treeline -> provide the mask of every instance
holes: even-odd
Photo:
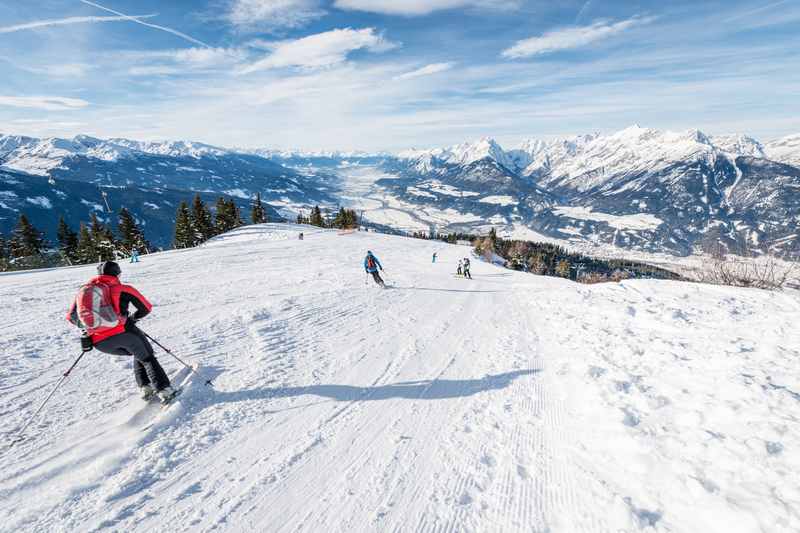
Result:
[[[309,216],[298,215],[296,220],[298,224],[307,224],[325,228],[352,229],[358,227],[359,223],[357,214],[355,210],[345,208],[341,207],[334,217],[324,216],[323,215],[319,206],[315,206],[311,211]]]
[[[505,259],[507,268],[541,275],[561,277],[585,283],[593,283],[635,278],[677,279],[680,277],[672,272],[644,263],[629,260],[601,259],[570,252],[559,245],[518,240],[506,240],[498,237],[493,229],[488,236],[472,239],[475,249],[475,253],[491,262],[496,255]]]
[[[222,197],[217,200],[214,209],[214,216],[201,198],[197,193],[192,202],[191,210],[185,201],[180,204],[177,210],[173,244],[175,248],[181,249],[197,246],[211,238],[241,226],[245,225],[240,209],[232,199],[228,200]],[[259,192],[251,203],[250,214],[251,224],[257,224],[270,222]]]
[[[25,214],[21,214],[16,227],[8,238],[0,234],[0,271],[71,265],[90,264],[129,256],[135,251],[141,254],[155,251],[132,215],[126,208],[119,210],[116,233],[93,213],[88,223],[81,223],[77,233],[60,217],[56,243],[50,243],[42,232],[33,226]],[[218,199],[214,208],[214,216],[198,194],[193,198],[191,210],[186,202],[181,203],[177,211],[173,245],[176,249],[196,246],[215,236],[245,224],[240,210],[233,200]],[[255,224],[269,222],[268,215],[259,193],[251,203],[250,220]]]
[[[129,255],[134,251],[147,254],[152,248],[131,213],[123,207],[118,214],[118,221],[116,234],[93,213],[88,223],[81,222],[79,231],[75,232],[65,221],[62,215],[59,221],[55,246],[46,240],[43,232],[34,227],[25,214],[20,214],[16,227],[7,239],[0,235],[0,271],[57,266],[86,264],[110,260]]]
[[[472,242],[478,238],[474,235],[465,233],[455,232],[444,234],[437,233],[432,231],[428,232],[418,231],[406,234],[413,238],[428,240],[438,240],[452,244],[455,244],[460,241],[467,241]]]

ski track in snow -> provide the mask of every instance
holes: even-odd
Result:
[[[0,451],[0,531],[348,531],[437,532],[800,531],[800,447],[799,311],[798,295],[668,282],[638,281],[592,286],[516,273],[473,260],[474,282],[452,277],[452,269],[469,248],[375,234],[344,235],[295,225],[268,225],[244,227],[196,249],[145,256],[139,265],[123,264],[123,281],[135,285],[156,305],[141,326],[180,356],[199,363],[216,385],[212,391],[157,348],[159,359],[176,382],[186,381],[185,393],[166,411],[136,398],[130,359],[89,352],[15,449]],[[79,267],[0,276],[4,313],[0,338],[4,368],[0,381],[0,434],[7,443],[79,352],[77,334],[63,319],[69,299],[94,268]],[[389,289],[381,290],[364,276],[361,262],[367,248],[374,250],[388,271]]]

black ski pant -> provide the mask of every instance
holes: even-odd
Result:
[[[469,269],[464,269],[464,277],[467,278],[472,279]]]
[[[380,285],[384,285],[384,282],[381,277],[378,271],[377,270],[373,272],[371,272],[371,273],[375,282]]]
[[[110,337],[94,345],[100,352],[116,355],[129,355],[134,357],[133,367],[136,381],[139,387],[149,385],[157,390],[161,390],[171,384],[165,372],[155,357],[153,349],[146,337],[134,329]]]

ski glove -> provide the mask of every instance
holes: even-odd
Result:
[[[91,351],[93,348],[93,343],[91,338],[92,337],[87,334],[84,333],[81,337],[81,343],[82,351],[85,352]]]

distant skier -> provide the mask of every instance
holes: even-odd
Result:
[[[382,287],[385,288],[385,284],[378,271],[380,269],[382,272],[383,268],[378,259],[371,251],[368,251],[366,256],[364,260],[364,268],[367,273],[372,275],[375,282]]]
[[[137,249],[133,249],[131,253],[130,262],[131,263],[138,263],[139,261],[139,253]]]
[[[67,320],[76,326],[82,328],[86,334],[82,340],[85,349],[97,348],[100,352],[116,355],[129,355],[134,357],[133,367],[136,381],[143,399],[148,400],[156,396],[164,403],[168,403],[178,392],[171,387],[169,378],[155,357],[152,347],[142,332],[134,324],[149,314],[152,308],[151,303],[132,286],[121,284],[119,278],[121,270],[118,264],[111,260],[98,265],[98,274],[80,289],[67,314]],[[137,309],[133,315],[129,315],[128,310],[129,303]]]
[[[299,235],[299,240],[304,240],[304,236],[303,232],[300,232]]]
[[[470,262],[469,258],[464,258],[463,263],[463,274],[465,278],[472,279],[470,271]]]
[[[459,260],[457,270],[457,276],[461,276],[462,274],[462,260]]]
[[[432,258],[432,263],[435,263],[437,258],[437,254],[438,253],[434,252]]]

